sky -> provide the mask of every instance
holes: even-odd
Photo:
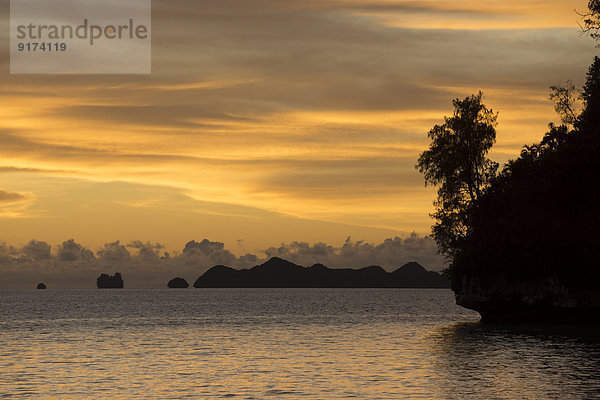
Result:
[[[452,112],[452,99],[483,91],[485,104],[499,112],[497,142],[490,156],[501,163],[518,156],[522,146],[540,140],[549,122],[558,120],[548,99],[548,86],[571,79],[579,86],[596,51],[594,41],[579,34],[577,10],[585,11],[587,1],[522,1],[278,0],[204,0],[200,2],[152,0],[152,73],[148,75],[9,75],[9,2],[0,1],[0,243],[20,254],[32,239],[59,247],[70,238],[96,253],[117,240],[135,255],[140,251],[135,241],[159,243],[161,251],[180,252],[189,240],[220,242],[237,258],[249,253],[264,259],[267,248],[326,245],[341,255],[345,243],[380,245],[387,239],[423,239],[423,251],[436,253],[426,237],[430,232],[435,188],[425,188],[422,176],[413,168],[420,152],[428,148],[427,131]],[[432,270],[444,267],[440,257],[428,259]]]

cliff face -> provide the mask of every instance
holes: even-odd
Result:
[[[556,277],[544,277],[526,280],[510,280],[501,275],[494,275],[482,277],[464,275],[453,281],[452,289],[454,290],[457,304],[481,313],[482,321],[493,322],[527,322],[580,323],[600,323],[600,292],[589,289],[570,290]]]

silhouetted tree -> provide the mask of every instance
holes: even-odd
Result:
[[[575,125],[577,129],[588,135],[597,135],[600,129],[600,59],[596,56],[588,71],[582,92],[581,97],[583,101],[584,109],[580,115]]]
[[[416,168],[425,176],[425,183],[439,186],[437,199],[434,203],[436,210],[432,215],[437,221],[432,230],[441,252],[451,258],[460,246],[460,242],[467,236],[469,228],[470,210],[473,203],[477,201],[496,174],[498,164],[487,158],[487,153],[495,142],[496,135],[497,115],[482,103],[483,93],[479,93],[461,100],[457,98],[453,100],[454,112],[451,117],[445,117],[443,125],[436,125],[429,131],[428,136],[431,140],[430,148],[420,155]]]
[[[588,5],[588,12],[584,13],[579,13],[579,15],[583,17],[583,27],[581,25],[582,33],[589,34],[592,38],[596,40],[600,39],[600,0],[589,0]]]
[[[457,245],[451,259],[450,272],[455,289],[461,285],[461,275],[484,280],[500,276],[513,282],[550,277],[555,278],[573,293],[583,293],[600,282],[600,235],[600,156],[600,59],[596,57],[588,72],[581,96],[583,111],[573,120],[573,126],[549,124],[550,128],[539,143],[524,147],[519,157],[509,162],[470,207],[467,234]]]
[[[571,81],[569,79],[565,85],[556,85],[550,86],[551,91],[548,98],[555,103],[555,111],[559,116],[563,124],[573,126],[576,122],[578,118],[578,99],[581,97],[577,90]]]
[[[450,261],[448,272],[459,304],[475,309],[488,317],[517,314],[529,316],[546,315],[551,321],[558,310],[565,317],[589,319],[597,322],[600,299],[597,295],[600,284],[600,85],[600,58],[595,57],[587,73],[586,82],[579,95],[572,84],[552,86],[550,95],[562,124],[549,124],[549,130],[539,143],[524,147],[519,157],[508,162],[499,174],[495,174],[495,165],[485,157],[493,142],[496,116],[481,104],[481,95],[454,102],[455,115],[430,131],[431,148],[420,156],[417,168],[425,174],[426,183],[441,185],[436,202],[434,237]],[[600,0],[591,0],[584,28],[594,39],[600,39]],[[576,103],[581,100],[581,114]],[[470,145],[472,139],[482,140]]]

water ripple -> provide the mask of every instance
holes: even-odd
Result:
[[[218,398],[264,399],[586,399],[600,398],[600,332],[587,328],[523,326],[491,326],[478,324],[478,315],[454,305],[452,293],[446,290],[358,289],[282,289],[224,290],[154,290],[92,291],[0,292],[0,393],[2,398],[112,399],[117,398],[143,399]]]

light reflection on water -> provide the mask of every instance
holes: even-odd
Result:
[[[439,359],[436,365],[441,379],[450,383],[447,397],[458,398],[467,395],[473,398],[520,399],[591,399],[600,398],[600,329],[596,327],[490,325],[475,323],[458,323],[437,330],[431,334],[432,347],[439,348]]]
[[[454,305],[450,290],[356,289],[240,289],[190,290],[29,291],[0,293],[0,395],[9,398],[219,398],[396,399],[400,398],[455,399],[544,399],[595,398],[600,396],[600,343],[597,330],[589,328],[489,326],[479,324],[477,315]]]

